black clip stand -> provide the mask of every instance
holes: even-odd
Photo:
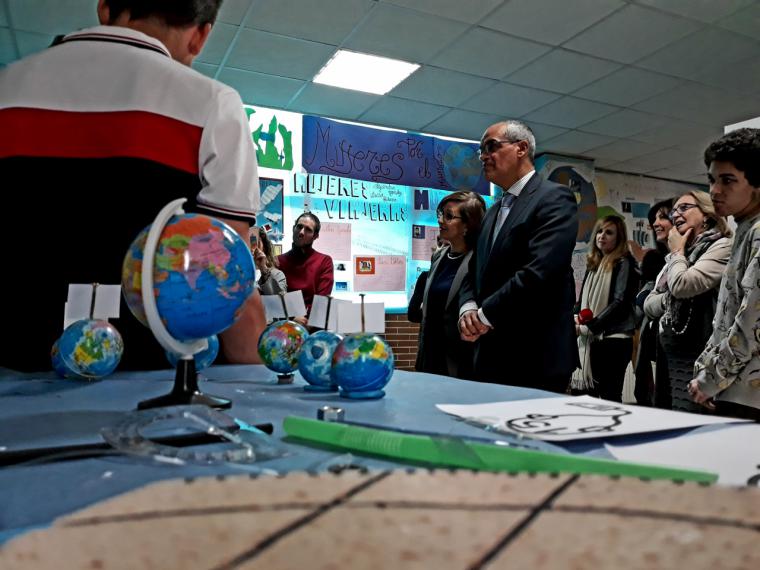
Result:
[[[198,387],[198,375],[196,371],[194,359],[179,359],[176,370],[175,382],[171,392],[163,396],[139,402],[137,408],[141,410],[153,408],[170,406],[199,404],[218,409],[229,409],[232,405],[232,400],[202,393]]]

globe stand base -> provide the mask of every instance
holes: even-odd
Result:
[[[334,392],[338,391],[338,386],[336,385],[322,386],[324,385],[307,385],[303,388],[305,392],[325,393],[330,392]]]
[[[344,398],[351,399],[367,400],[372,399],[379,399],[385,397],[385,391],[381,389],[379,390],[357,391],[349,391],[342,389],[339,391],[339,396]]]
[[[290,373],[286,373],[288,374],[277,374],[277,384],[292,384],[294,380],[294,374]]]
[[[139,402],[137,408],[141,410],[169,406],[199,404],[218,409],[226,409],[232,406],[232,400],[202,393],[198,387],[198,375],[195,369],[195,359],[180,359],[177,364],[174,386],[169,394]]]

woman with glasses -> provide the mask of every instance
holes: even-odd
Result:
[[[576,316],[576,330],[581,368],[574,373],[571,382],[571,391],[575,394],[588,394],[608,400],[621,402],[625,372],[633,352],[633,337],[636,326],[634,310],[634,301],[638,288],[638,276],[634,261],[627,248],[627,232],[624,220],[617,216],[606,216],[597,222],[592,233],[593,238],[587,257],[587,269],[583,282],[580,298],[575,310],[577,316],[590,309],[592,317],[586,321]]]
[[[712,322],[715,312],[719,284],[729,258],[732,243],[730,230],[725,219],[717,215],[709,193],[692,190],[678,198],[670,214],[673,226],[668,235],[669,253],[666,257],[666,264],[658,278],[654,289],[645,300],[644,311],[651,319],[659,318],[659,332],[660,346],[664,353],[670,385],[671,402],[670,407],[677,410],[699,412],[701,407],[693,402],[688,393],[688,383],[693,378],[694,362],[702,351],[712,332]]]
[[[471,378],[472,372],[473,344],[462,341],[458,330],[459,308],[459,289],[467,273],[472,250],[477,241],[485,211],[485,202],[481,196],[473,192],[459,191],[446,196],[438,205],[437,215],[441,239],[448,243],[433,260],[424,288],[418,353],[415,368],[419,371],[461,378]],[[416,316],[409,314],[410,321]]]
[[[250,229],[250,241],[251,249],[259,275],[258,286],[262,295],[274,295],[283,292],[287,292],[287,283],[285,274],[278,268],[276,260],[273,253],[273,247],[264,229],[260,227],[255,227]]]

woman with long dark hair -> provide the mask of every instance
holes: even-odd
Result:
[[[571,389],[574,394],[588,394],[614,401],[622,402],[622,392],[626,368],[631,359],[635,327],[634,300],[638,287],[638,275],[635,268],[635,262],[627,249],[627,231],[623,219],[617,216],[606,216],[598,221],[592,234],[594,239],[590,245],[587,260],[587,269],[583,282],[580,299],[576,307],[576,315],[586,308],[594,315],[591,319],[583,322],[576,318],[581,369],[572,376]]]

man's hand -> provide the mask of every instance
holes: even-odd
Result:
[[[301,317],[294,317],[290,320],[292,320],[304,326],[308,326],[308,321],[307,317],[303,316],[299,316]]]
[[[462,340],[469,342],[473,342],[491,329],[480,321],[477,310],[468,310],[461,315],[459,322],[459,327]]]
[[[688,386],[688,391],[694,401],[712,411],[716,410],[715,409],[715,405],[712,398],[703,393],[701,390],[697,379],[693,379]]]

